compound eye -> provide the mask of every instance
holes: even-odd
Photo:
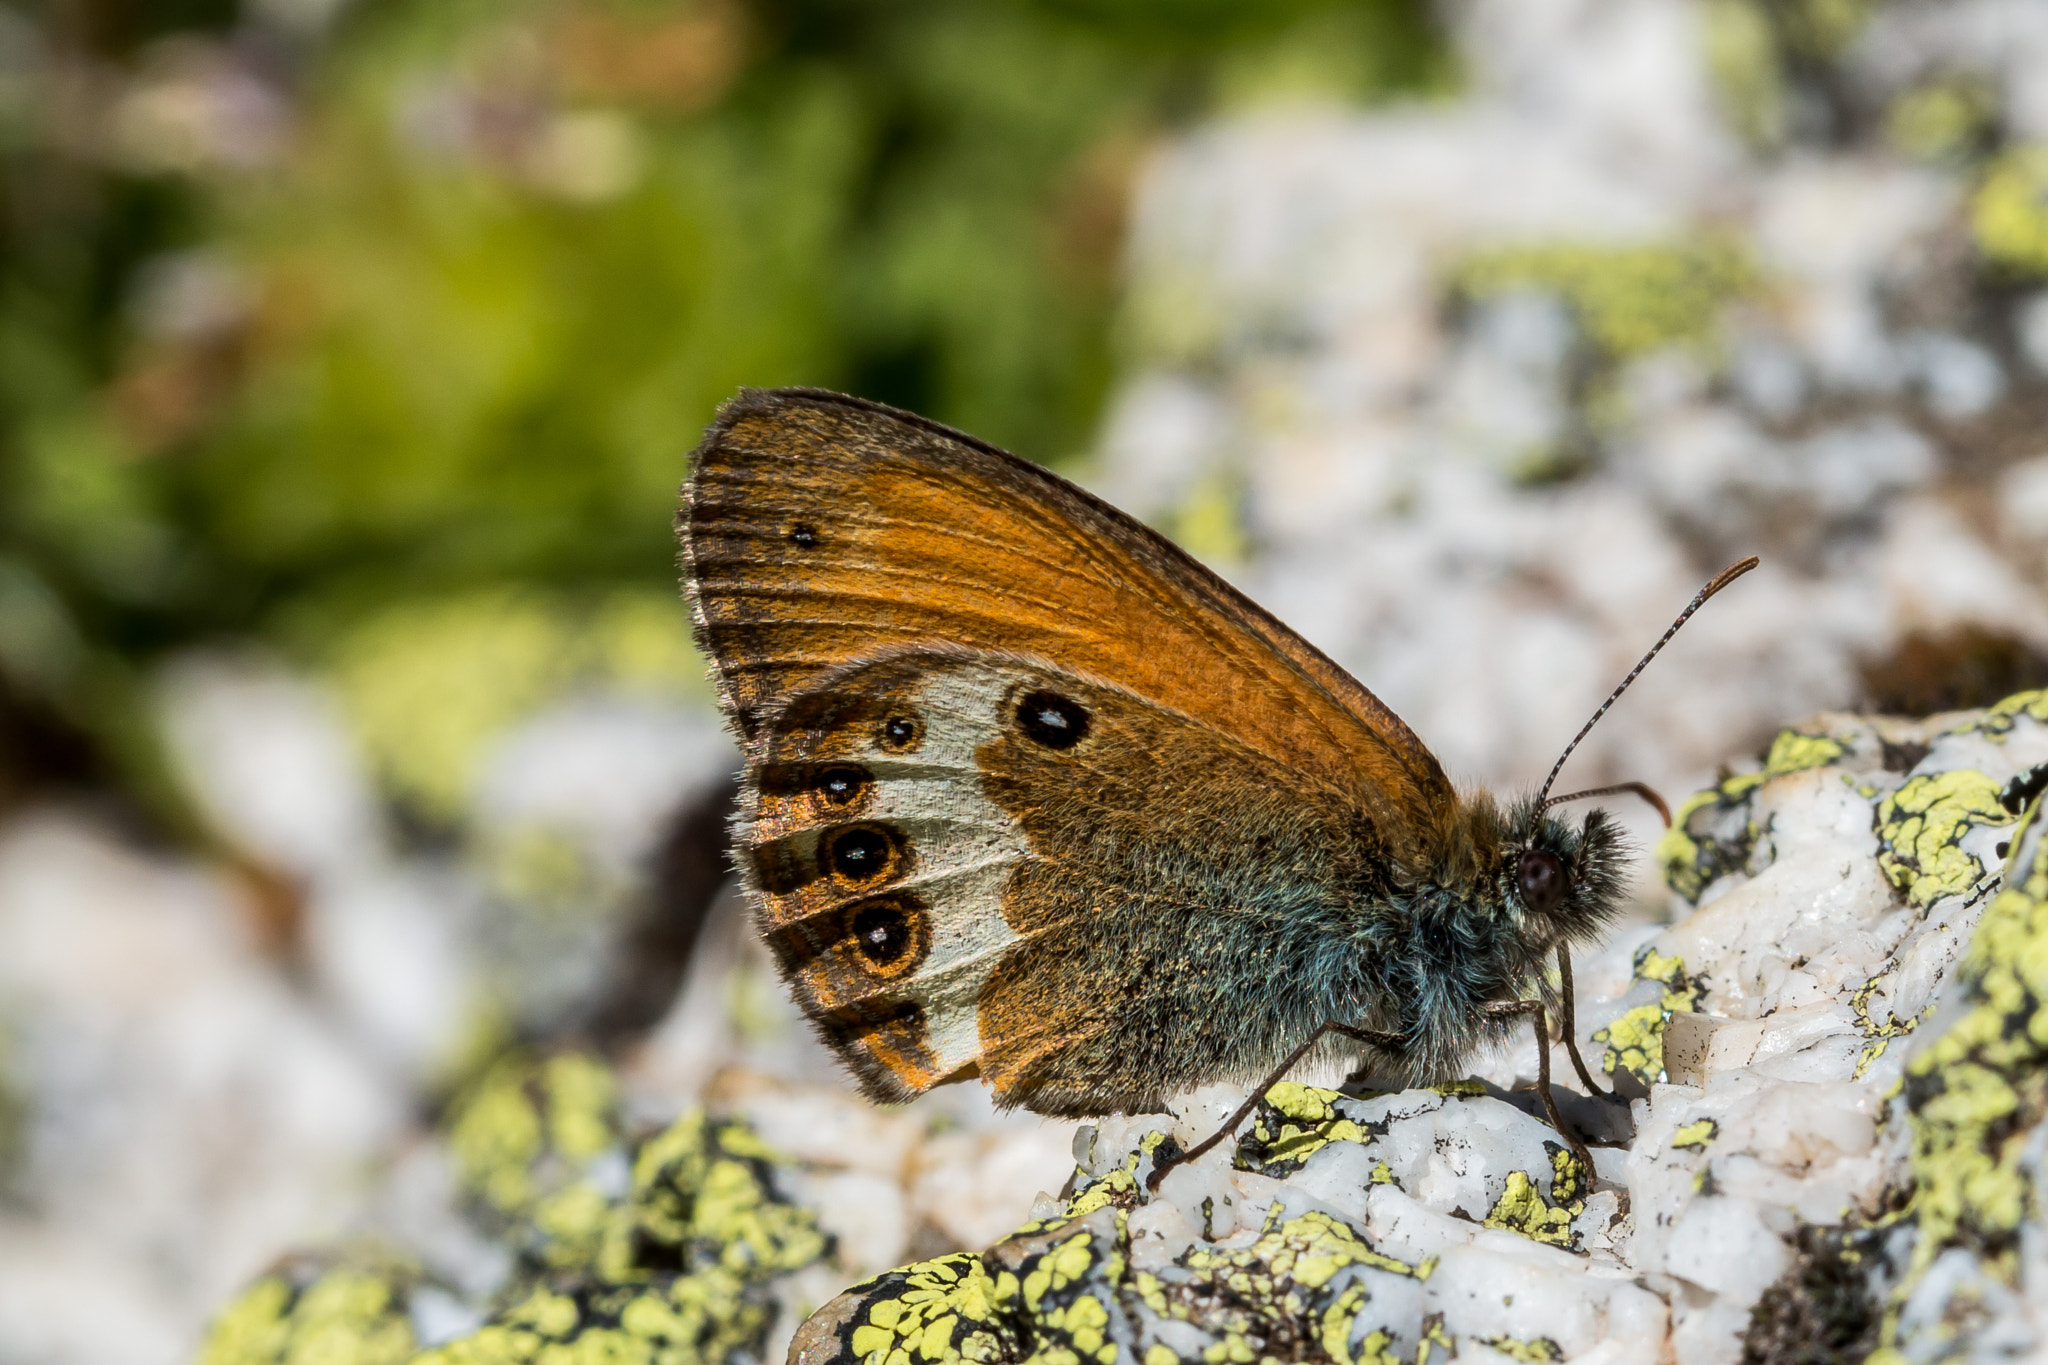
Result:
[[[1526,850],[1519,855],[1516,872],[1518,889],[1525,907],[1533,913],[1546,914],[1554,910],[1564,897],[1568,888],[1568,875],[1562,861],[1557,855],[1541,850]]]

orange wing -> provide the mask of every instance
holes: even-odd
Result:
[[[901,411],[820,390],[746,391],[725,406],[698,451],[679,520],[684,577],[702,643],[714,661],[721,696],[753,763],[761,760],[765,724],[795,695],[850,663],[908,647],[941,646],[1036,656],[1106,680],[1273,759],[1308,784],[1341,793],[1367,811],[1388,854],[1404,865],[1417,856],[1453,805],[1453,792],[1437,760],[1399,718],[1326,656],[1162,537],[1060,477],[958,432]]]

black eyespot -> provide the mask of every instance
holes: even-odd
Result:
[[[816,548],[820,538],[817,529],[812,523],[798,522],[792,525],[787,536],[794,544],[803,549]]]
[[[842,806],[853,803],[865,793],[872,781],[871,775],[864,769],[854,765],[842,765],[825,769],[817,774],[812,783],[813,788],[823,800],[833,805]]]
[[[1517,862],[1516,874],[1518,889],[1525,907],[1534,913],[1546,914],[1555,909],[1567,892],[1569,878],[1562,860],[1553,853],[1535,849],[1522,851]]]
[[[870,881],[886,873],[894,859],[894,844],[889,834],[882,827],[860,824],[831,835],[827,845],[827,861],[832,872],[849,881],[858,882]]]
[[[914,749],[921,742],[924,726],[915,715],[897,715],[889,718],[882,725],[879,736],[879,743],[884,750],[894,753],[903,753]]]
[[[2010,841],[2000,841],[1995,847],[1995,856],[2002,858],[2008,855],[2010,848]]]
[[[921,926],[918,918],[896,899],[887,899],[869,902],[855,908],[851,916],[851,936],[857,952],[873,967],[884,969],[906,965],[917,947]]]
[[[1070,749],[1084,738],[1089,728],[1088,712],[1072,699],[1050,691],[1035,691],[1021,698],[1016,713],[1017,722],[1027,736],[1042,746],[1056,750]]]

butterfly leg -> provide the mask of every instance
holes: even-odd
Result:
[[[1494,1002],[1486,1007],[1486,1013],[1496,1016],[1526,1014],[1531,1018],[1536,1037],[1539,1074],[1537,1089],[1551,1125],[1566,1141],[1575,1155],[1583,1164],[1589,1189],[1597,1171],[1590,1154],[1574,1128],[1567,1124],[1556,1105],[1551,1088],[1550,1046],[1545,1013],[1541,1002],[1532,1000]]]
[[[1561,989],[1560,1023],[1562,1036],[1570,1059],[1580,1080],[1591,1096],[1612,1102],[1617,1098],[1613,1093],[1603,1088],[1594,1081],[1576,1043],[1575,998],[1571,963],[1567,944],[1559,942],[1558,949]]]
[[[1270,1088],[1279,1082],[1327,1035],[1335,1033],[1384,1050],[1397,1051],[1405,1042],[1400,1035],[1365,1030],[1334,1022],[1326,1022],[1318,1028],[1249,1093],[1244,1101],[1219,1128],[1191,1149],[1156,1165],[1147,1180],[1147,1191],[1156,1193],[1165,1174],[1175,1166],[1196,1160],[1236,1130]]]

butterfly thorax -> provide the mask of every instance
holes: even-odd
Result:
[[[1461,797],[1456,814],[1442,826],[1428,866],[1406,887],[1388,896],[1378,934],[1384,965],[1385,998],[1397,1005],[1391,1022],[1380,1025],[1407,1039],[1407,1055],[1387,1062],[1411,1080],[1440,1080],[1458,1073],[1476,1046],[1506,1029],[1506,1022],[1485,1012],[1488,1004],[1534,996],[1549,998],[1554,988],[1545,976],[1546,960],[1560,942],[1593,941],[1619,907],[1625,849],[1604,811],[1592,811],[1577,829],[1554,817],[1536,818],[1532,800],[1504,810],[1489,794]],[[1565,870],[1564,894],[1545,911],[1532,907],[1515,882],[1517,862],[1528,848],[1554,854]]]

